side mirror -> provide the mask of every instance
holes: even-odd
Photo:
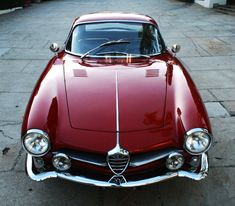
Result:
[[[49,48],[50,48],[51,51],[57,54],[57,52],[58,52],[60,48],[58,44],[56,43],[52,43]]]
[[[179,46],[181,45],[175,44],[171,47],[171,51],[176,54],[177,53],[179,52],[181,47]]]

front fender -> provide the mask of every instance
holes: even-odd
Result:
[[[56,136],[56,133],[58,125],[63,123],[60,121],[66,122],[70,121],[65,121],[68,116],[66,101],[66,96],[64,82],[63,67],[63,63],[61,59],[57,57],[53,57],[49,62],[44,71],[40,77],[32,93],[28,104],[26,110],[22,126],[22,135],[26,133],[30,129],[40,129],[46,132],[51,136]]]
[[[194,128],[206,128],[211,134],[211,127],[205,106],[195,85],[189,74],[185,68],[182,64],[178,59],[174,58],[174,59],[168,62],[167,81],[167,90],[166,113],[166,124],[170,124],[173,120],[175,127],[176,133],[178,136],[180,139],[182,145],[183,142],[183,138],[180,138],[184,136],[187,131]]]

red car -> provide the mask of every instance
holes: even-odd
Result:
[[[210,123],[203,103],[196,87],[184,66],[175,56],[180,47],[176,44],[169,50],[165,45],[156,22],[149,16],[135,14],[115,13],[97,13],[81,16],[75,20],[63,48],[59,48],[55,43],[50,46],[55,55],[49,62],[37,83],[28,104],[22,127],[22,145],[27,153],[26,166],[27,173],[31,179],[38,181],[57,177],[81,183],[104,187],[133,187],[146,185],[177,177],[185,177],[195,180],[202,180],[208,174],[208,157],[207,152],[212,142],[212,133]]]

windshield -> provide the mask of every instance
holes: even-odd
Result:
[[[146,23],[140,23],[118,22],[106,22],[104,23],[91,23],[83,24],[76,26],[68,40],[66,47],[66,50],[75,54],[83,56],[102,56],[106,55],[113,56],[134,55],[148,55],[148,56],[160,54],[164,48],[164,43],[157,28],[154,25]],[[111,42],[119,42],[117,43],[109,43]],[[122,43],[127,42],[129,43]]]

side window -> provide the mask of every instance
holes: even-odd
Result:
[[[142,31],[140,47],[140,50],[141,54],[155,54],[160,52],[159,44],[158,33],[154,26],[150,24],[143,24]]]

